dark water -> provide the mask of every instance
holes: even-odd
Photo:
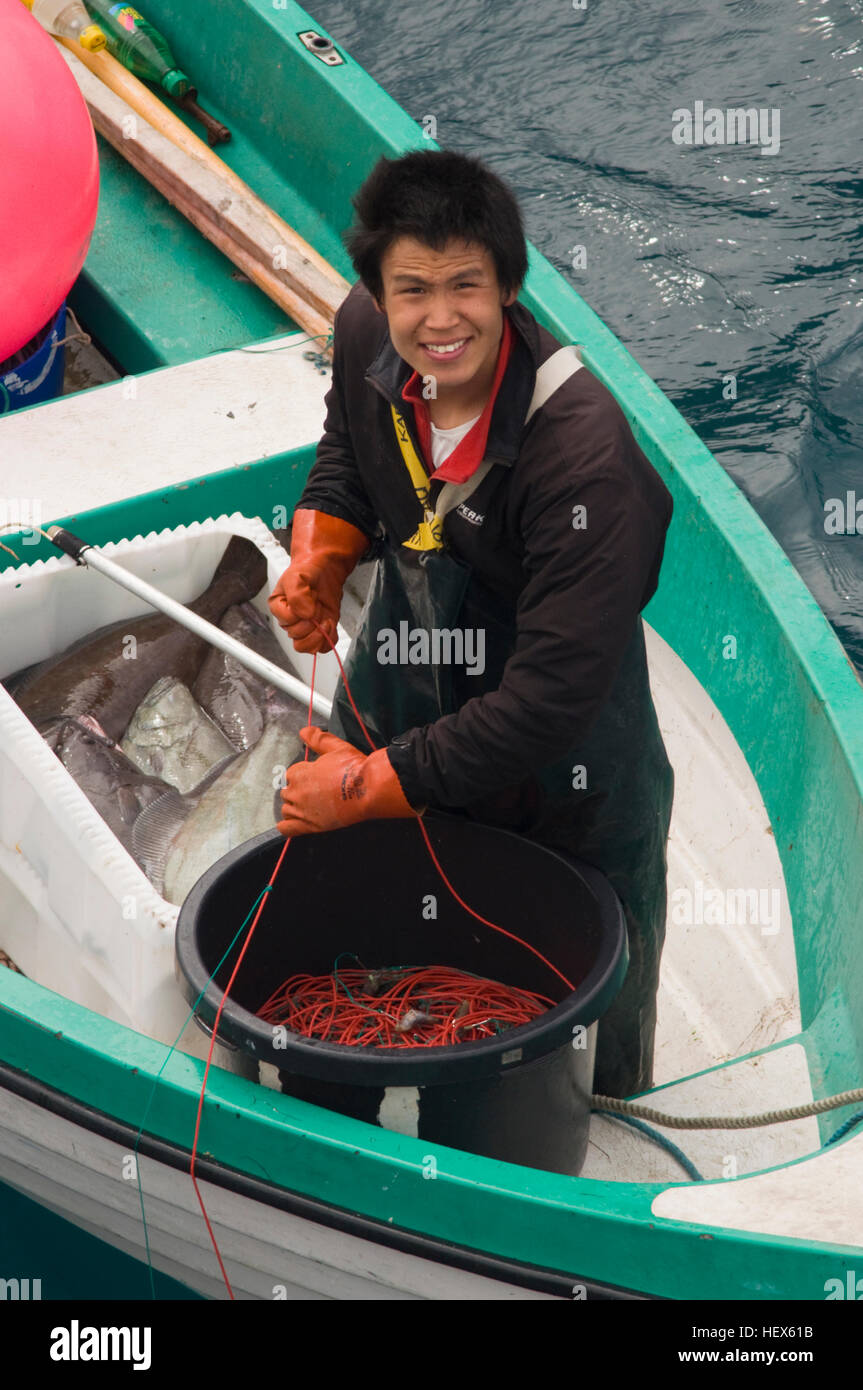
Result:
[[[515,188],[523,206],[529,238],[577,289],[667,394],[747,496],[798,570],[863,672],[863,320],[861,118],[863,99],[863,0],[714,0],[708,5],[587,0],[585,10],[574,10],[571,1],[436,0],[398,7],[389,0],[318,0],[307,8],[415,120],[436,116],[438,144],[483,158]],[[671,139],[674,109],[764,107],[763,142],[772,144],[779,110],[779,152],[761,155],[759,144],[680,146]],[[827,534],[825,502],[851,491],[860,499],[860,534]],[[573,248],[586,247],[587,268],[573,270]],[[727,374],[736,376],[737,399],[722,398]]]
[[[152,1287],[146,1266],[79,1229],[0,1182],[0,1279],[19,1281],[19,1296],[44,1300],[74,1300],[151,1299],[154,1293],[157,1300],[199,1300],[199,1295],[172,1279],[154,1270]],[[13,1296],[6,1290],[6,1300]]]

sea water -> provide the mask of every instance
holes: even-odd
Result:
[[[318,0],[310,12],[438,143],[484,159],[517,190],[530,239],[596,311],[678,408],[749,499],[813,593],[859,670],[863,671],[863,507],[848,513],[848,493],[863,497],[863,271],[860,267],[860,110],[863,97],[862,0],[730,0],[685,7],[667,0],[622,6],[597,0],[533,0],[530,5],[473,0],[433,0],[398,7],[387,0]]]

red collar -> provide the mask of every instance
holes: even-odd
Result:
[[[502,334],[495,374],[489,399],[479,418],[445,461],[433,474],[435,480],[450,481],[460,483],[470,478],[484,457],[494,403],[512,350],[514,335],[508,316],[504,312]],[[402,388],[402,399],[413,405],[416,424],[428,471],[432,474],[431,428],[427,401],[422,397],[422,378],[415,370]]]

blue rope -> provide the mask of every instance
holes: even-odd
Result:
[[[674,1142],[648,1124],[634,1117],[602,1110],[594,1110],[590,1113],[600,1114],[627,1124],[644,1134],[671,1154],[693,1181],[700,1182],[705,1180],[691,1161]]]
[[[169,1048],[155,1077],[134,1145],[135,1169],[143,1225],[151,1294],[151,1299],[156,1300],[154,1276],[138,1159],[138,1149],[149,1111],[163,1071],[189,1024],[195,1015],[198,1007],[208,987],[228,957],[265,893],[271,891],[273,885],[267,885],[258,896],[248,914],[218,962],[192,1006],[176,1038]]]
[[[863,1111],[859,1111],[845,1121],[825,1142],[822,1148],[825,1148],[836,1142],[858,1124],[863,1122]]]

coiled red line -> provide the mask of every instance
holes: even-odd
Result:
[[[257,1012],[263,1021],[304,1036],[346,1045],[395,1048],[451,1045],[495,1036],[507,1029],[530,1022],[556,1003],[548,997],[442,965],[370,971],[365,968],[337,968],[329,975],[296,974],[281,985]]]

